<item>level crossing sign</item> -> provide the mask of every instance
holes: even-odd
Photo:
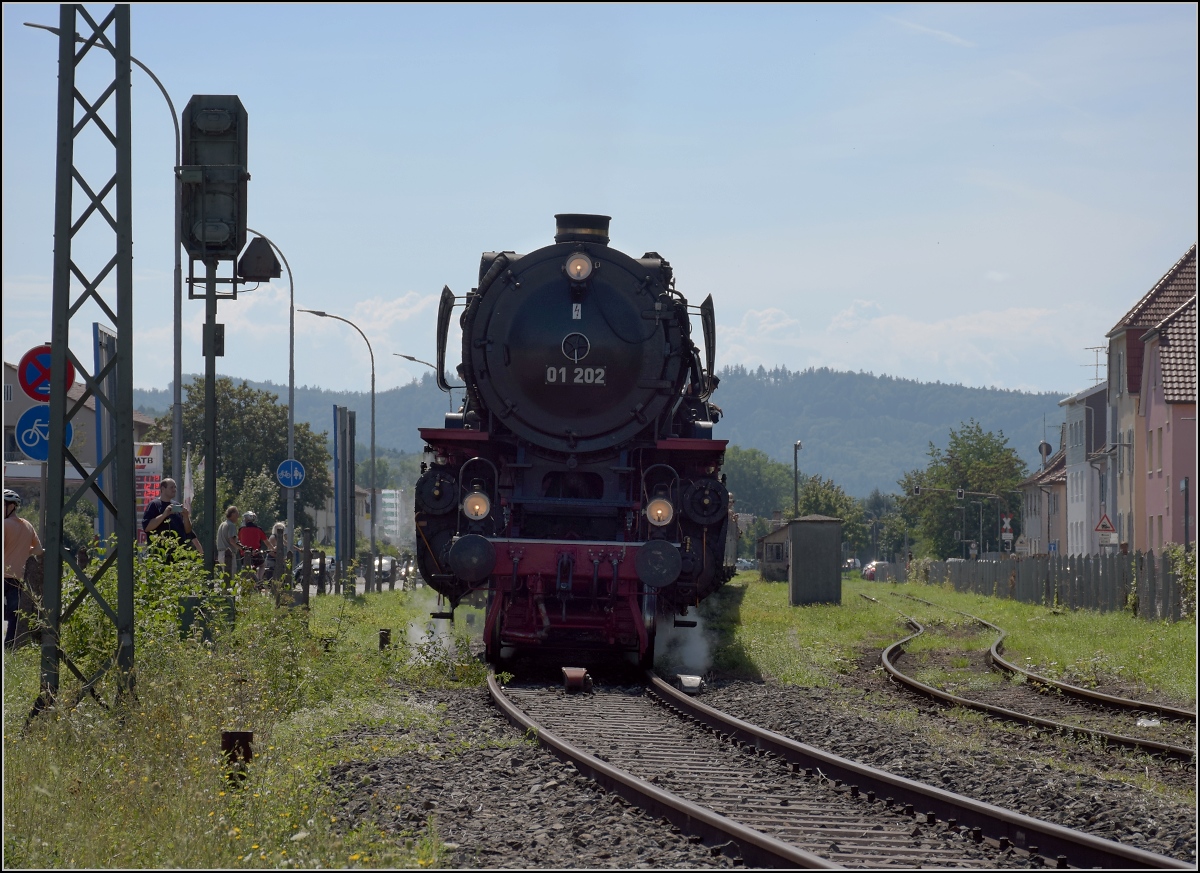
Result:
[[[1002,514],[1001,519],[1002,530],[1001,537],[1003,541],[1010,541],[1013,539],[1012,520],[1012,514]]]
[[[32,348],[22,357],[18,365],[18,381],[23,391],[35,401],[48,402],[50,394],[51,364],[51,348],[48,344]],[[66,363],[66,380],[68,387],[74,383],[75,374],[73,365],[69,359]]]
[[[1105,512],[1095,528],[1095,532],[1106,533],[1114,533],[1116,532],[1115,528]]]
[[[283,487],[296,488],[300,486],[305,479],[306,471],[302,463],[294,459],[288,459],[281,462],[276,471],[277,479]]]
[[[50,419],[48,406],[33,406],[26,410],[18,419],[14,432],[18,447],[30,460],[47,463],[49,455],[49,437]],[[73,440],[73,425],[67,421],[63,442],[69,446]]]

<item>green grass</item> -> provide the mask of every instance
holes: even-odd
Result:
[[[881,648],[912,633],[899,615],[905,613],[933,630],[956,627],[954,635],[937,634],[926,641],[919,638],[906,646],[911,655],[932,648],[987,649],[996,635],[989,629],[978,629],[947,609],[974,614],[1007,630],[1006,656],[1043,673],[1088,683],[1109,676],[1196,706],[1196,629],[1193,623],[1148,622],[1126,613],[1065,612],[1019,602],[956,592],[951,589],[918,583],[896,585],[863,581],[854,574],[843,575],[842,605],[788,606],[787,583],[762,582],[756,573],[742,573],[703,605],[707,625],[718,633],[720,642],[714,655],[714,667],[731,675],[752,678],[772,677],[788,684],[819,686],[836,684],[838,674],[852,671],[864,651]],[[895,594],[910,594],[938,605],[932,606]],[[876,598],[880,604],[863,599],[860,593]]]
[[[437,644],[406,641],[406,633],[424,628],[430,606],[428,598],[398,591],[358,598],[316,597],[311,615],[299,610],[276,610],[265,597],[252,596],[242,602],[236,627],[210,644],[172,634],[138,635],[136,701],[118,716],[87,700],[74,710],[43,714],[24,730],[24,719],[37,692],[39,651],[27,647],[4,658],[4,846],[6,867],[123,867],[432,866],[442,860],[435,820],[409,833],[386,834],[368,824],[346,829],[326,774],[332,763],[427,751],[400,732],[356,732],[364,740],[347,741],[346,733],[355,727],[398,724],[436,730],[442,716],[389,684],[449,687],[481,683],[484,669],[464,653],[452,658]],[[255,756],[242,788],[229,784],[219,746],[222,729],[253,730]],[[393,650],[378,651],[378,628],[392,628]],[[456,630],[465,630],[464,611],[459,611]],[[338,637],[328,652],[321,637]]]

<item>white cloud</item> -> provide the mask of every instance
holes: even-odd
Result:
[[[894,17],[888,17],[889,20],[913,32],[929,35],[945,42],[963,47],[974,47],[976,44],[948,32],[931,28]]]
[[[826,333],[841,332],[855,329],[869,319],[870,314],[880,312],[880,307],[876,302],[860,299],[855,299],[850,307],[835,314],[832,318]]]

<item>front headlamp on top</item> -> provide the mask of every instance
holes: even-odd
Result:
[[[477,490],[467,495],[462,504],[462,511],[471,521],[479,521],[487,517],[490,511],[490,501],[486,494]]]
[[[564,265],[564,269],[568,277],[575,282],[581,282],[587,279],[593,271],[593,264],[589,255],[582,252],[576,252],[568,257]]]

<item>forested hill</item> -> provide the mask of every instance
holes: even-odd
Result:
[[[1064,394],[1010,391],[819,369],[797,370],[732,367],[725,369],[712,400],[725,411],[715,435],[743,448],[758,448],[776,460],[792,465],[795,440],[803,441],[798,463],[803,472],[832,478],[851,496],[866,496],[875,486],[885,493],[897,490],[896,480],[906,471],[926,465],[929,442],[945,448],[950,430],[973,417],[986,430],[1003,432],[1009,443],[1031,468],[1038,462],[1037,448],[1045,429],[1055,447],[1063,412],[1057,404]]]
[[[1043,437],[1043,421],[1053,444],[1063,415],[1056,402],[1064,395],[969,387],[823,369],[789,371],[783,368],[750,370],[739,366],[724,368],[714,402],[725,411],[714,435],[744,448],[758,448],[774,459],[791,465],[794,441],[804,443],[799,459],[801,471],[831,478],[853,496],[865,496],[875,487],[886,493],[896,490],[897,479],[908,470],[925,466],[929,442],[945,447],[950,429],[974,417],[986,430],[1003,431],[1010,444],[1031,467],[1039,460],[1035,449]],[[411,452],[422,449],[417,427],[440,425],[450,405],[430,375],[418,382],[376,393],[377,446]],[[370,392],[336,392],[308,386],[296,386],[296,421],[308,421],[317,432],[332,430],[332,406],[341,404],[356,410],[358,442],[369,442]],[[134,391],[134,407],[158,416],[170,408],[170,389]],[[286,404],[288,386],[247,380],[250,386],[275,393]],[[454,404],[461,403],[462,391],[454,391]]]

